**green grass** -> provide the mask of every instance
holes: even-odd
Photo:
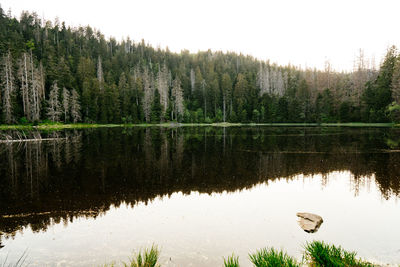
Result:
[[[347,251],[340,247],[327,244],[321,241],[313,241],[305,245],[305,250],[303,254],[303,260],[300,262],[283,251],[272,248],[264,248],[259,250],[252,254],[249,254],[249,258],[255,267],[273,267],[277,266],[288,267],[298,267],[302,266],[319,267],[373,267],[374,265],[360,259],[356,258],[356,253]],[[141,251],[137,254],[127,263],[123,263],[123,267],[161,267],[158,263],[160,252],[157,246],[153,245],[151,248]],[[224,267],[239,267],[239,257],[232,254],[232,255],[224,259]],[[105,267],[112,267],[117,266],[115,262],[110,264],[102,265]],[[0,267],[6,266],[0,264]]]
[[[234,254],[231,255],[233,256],[229,256],[226,260],[224,257],[224,267],[239,267],[239,258],[238,256],[234,256]]]
[[[90,128],[111,127],[119,127],[122,125],[116,124],[85,124],[81,123],[77,124],[66,124],[57,123],[53,124],[49,124],[27,125],[0,125],[0,130],[31,130],[35,129],[40,130],[53,130],[72,129],[79,129]]]
[[[74,129],[97,128],[101,128],[108,127],[106,128],[117,127],[183,127],[206,126],[224,127],[243,126],[262,126],[285,127],[400,127],[400,124],[386,123],[360,123],[356,122],[352,123],[323,123],[319,124],[315,123],[245,123],[227,123],[229,122],[221,123],[177,123],[167,122],[169,123],[148,124],[150,123],[130,124],[96,124],[78,123],[74,124],[52,123],[40,123],[37,125],[28,124],[26,125],[0,125],[0,130],[28,130],[32,129],[43,130],[51,130]]]
[[[257,267],[273,267],[277,266],[290,267],[296,267],[301,265],[293,258],[287,255],[285,252],[276,250],[273,248],[264,248],[260,250],[259,250],[255,253],[249,255],[250,261]]]
[[[330,126],[335,127],[397,127],[396,124],[392,123],[366,123],[356,122],[353,122],[349,123],[322,123],[321,126],[325,126],[330,127]]]
[[[305,249],[305,258],[310,264],[310,266],[323,267],[323,266],[342,267],[364,267],[375,266],[356,258],[356,252],[351,252],[347,251],[342,248],[327,244],[321,241],[315,241],[306,244]]]
[[[145,249],[145,250],[138,253],[131,259],[127,262],[123,262],[121,266],[128,267],[161,267],[158,263],[160,252],[160,251],[157,246],[153,246],[149,249]],[[102,265],[102,267],[114,267],[118,266],[114,261],[113,263]]]
[[[159,251],[158,247],[153,245],[150,250],[146,249],[142,252],[140,252],[132,259],[131,259],[129,263],[123,263],[124,267],[156,267],[160,266],[157,262],[159,258],[160,251]]]

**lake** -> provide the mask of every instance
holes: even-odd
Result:
[[[126,261],[137,251],[155,244],[161,249],[161,266],[223,266],[223,258],[234,253],[239,256],[241,266],[251,266],[247,254],[264,247],[280,248],[300,259],[306,241],[322,240],[357,252],[360,257],[377,263],[400,264],[400,129],[380,128],[264,127],[244,127],[184,127],[170,128],[148,127],[87,129],[52,132],[28,132],[2,131],[1,138],[21,138],[22,142],[0,142],[0,262],[15,262],[24,254],[30,266],[98,266],[106,263]],[[297,223],[296,212],[311,212],[321,215],[324,221],[317,233],[305,233]]]

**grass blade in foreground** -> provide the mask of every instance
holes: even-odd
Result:
[[[327,244],[322,241],[315,241],[306,244],[305,249],[305,256],[312,266],[318,266],[353,267],[365,267],[374,266],[374,265],[356,258],[356,252],[349,252],[340,247],[335,247],[337,246]]]
[[[229,256],[226,260],[224,257],[224,267],[239,267],[239,258],[238,256],[234,256],[234,254],[231,255],[233,256]]]
[[[139,252],[136,257],[136,258],[131,259],[129,263],[124,263],[124,267],[158,267],[161,265],[157,264],[160,252],[158,248],[158,247],[153,245],[150,250],[146,249],[143,253]]]
[[[1,262],[0,262],[0,267],[17,267],[28,266],[28,264],[25,264],[28,255],[27,253],[27,249],[26,249],[17,261],[16,263],[7,263],[8,257],[8,252],[6,256],[6,257],[3,262]],[[1,258],[0,261],[1,261],[3,260]]]
[[[251,262],[257,267],[273,267],[277,266],[290,267],[297,267],[301,265],[293,258],[287,255],[285,252],[276,250],[273,248],[265,248],[260,250],[253,254],[249,255]]]

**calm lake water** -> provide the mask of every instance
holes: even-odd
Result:
[[[57,138],[38,142],[0,143],[0,245],[0,262],[15,262],[25,252],[29,266],[98,266],[105,263],[127,261],[131,254],[156,243],[161,249],[161,266],[223,266],[223,258],[235,253],[239,258],[242,266],[251,266],[248,253],[264,247],[282,248],[295,257],[301,258],[304,243],[313,240],[323,240],[357,252],[360,257],[379,263],[400,264],[400,129],[346,128],[201,127],[155,128],[108,128],[41,133],[42,138]],[[305,233],[297,223],[296,212],[311,212],[321,215],[324,221],[317,233]],[[21,133],[2,131],[0,135],[15,137]],[[37,133],[24,133],[28,137],[37,137]]]

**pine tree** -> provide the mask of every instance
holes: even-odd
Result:
[[[51,90],[49,96],[47,112],[47,116],[50,120],[54,122],[58,122],[60,117],[62,113],[61,108],[59,97],[59,89],[57,84],[56,82],[52,84]]]
[[[99,89],[97,85],[98,85],[98,81],[96,77],[95,70],[95,65],[93,61],[89,58],[83,57],[79,57],[79,63],[77,69],[77,73],[78,83],[81,89],[81,95],[82,115],[85,122],[93,122],[97,120],[98,110],[98,93]]]
[[[169,91],[168,82],[168,70],[165,63],[164,63],[162,67],[158,72],[157,77],[157,88],[160,95],[160,103],[162,110],[162,117],[164,117],[167,109],[168,107]]]
[[[121,112],[122,117],[126,118],[130,115],[131,105],[131,92],[129,89],[129,85],[125,74],[123,71],[120,76],[118,84],[118,89],[120,94]]]
[[[67,122],[69,120],[70,110],[70,94],[69,90],[68,90],[64,87],[62,91],[62,104],[64,116],[64,122]]]
[[[397,57],[398,56],[396,47],[392,46],[388,50],[384,60],[381,65],[377,77],[373,83],[368,83],[364,93],[363,99],[366,104],[366,111],[369,121],[373,122],[382,121],[387,121],[388,119],[386,113],[387,108],[392,101],[392,86],[394,70]]]
[[[107,112],[108,123],[109,122],[113,122],[120,123],[121,118],[120,109],[120,105],[119,101],[120,97],[118,87],[114,84],[106,87],[106,98],[105,100],[106,106],[104,107]]]
[[[193,69],[194,68],[191,68],[190,73],[190,79],[191,89],[191,93],[193,93],[195,89],[195,84],[196,78],[195,73]]]
[[[207,96],[206,92],[207,84],[205,80],[206,79],[202,79],[201,84],[201,90],[203,94],[204,111],[204,120],[207,116]]]
[[[70,99],[70,105],[69,103],[70,108],[70,112],[73,123],[79,122],[81,119],[81,114],[80,109],[81,109],[79,101],[79,96],[78,92],[74,89],[73,88]]]
[[[237,104],[238,112],[240,111],[240,113],[242,108],[243,110],[245,103],[246,105],[246,90],[248,87],[248,83],[244,75],[240,73],[239,73],[237,77],[237,81],[235,85],[234,92],[234,96],[236,100]],[[240,116],[240,114],[237,115]]]
[[[223,101],[223,122],[226,122],[226,107],[227,103],[230,99],[232,95],[232,82],[230,77],[228,73],[224,73],[222,77],[221,85]]]
[[[162,108],[160,104],[160,95],[158,91],[159,90],[155,90],[153,102],[151,108],[151,122],[154,123],[158,123],[160,122],[160,118],[162,110]]]
[[[193,101],[194,103],[193,108],[197,109],[198,108],[202,106],[203,106],[204,97],[203,86],[203,77],[200,68],[197,66],[195,70],[195,89],[193,95],[194,97]]]
[[[142,75],[143,80],[144,94],[143,110],[144,112],[146,122],[150,122],[152,114],[152,106],[154,95],[154,90],[152,82],[153,80],[150,73],[149,72],[148,68],[146,67]],[[158,101],[160,100],[159,95],[157,91],[158,97]]]
[[[173,81],[172,96],[174,105],[173,106],[173,112],[171,116],[172,121],[173,120],[175,119],[179,121],[183,116],[184,112],[183,97],[183,92],[181,87],[181,83],[178,77]],[[175,117],[174,115],[175,113]]]
[[[393,99],[396,103],[400,105],[400,56],[398,56],[395,63],[393,73],[391,85],[392,91],[392,95]]]

